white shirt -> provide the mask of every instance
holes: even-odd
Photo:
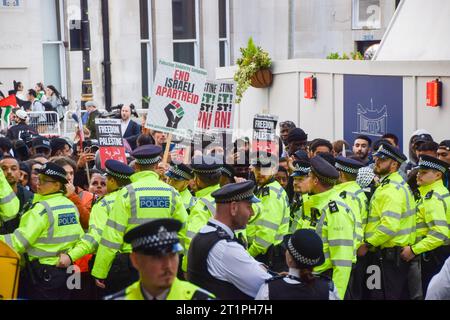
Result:
[[[425,300],[450,300],[450,257],[445,262],[440,272],[433,277],[429,284]]]
[[[221,240],[215,244],[208,254],[207,263],[208,272],[215,278],[231,283],[248,296],[255,297],[259,289],[264,282],[271,277],[263,268],[261,263],[257,261],[245,250],[243,246],[236,242],[229,242],[225,240]],[[234,232],[227,226],[214,219],[210,219],[211,223],[221,227],[232,238],[234,238]],[[200,230],[201,234],[212,232],[216,230],[214,227],[207,225]]]
[[[122,119],[121,124],[121,129],[122,137],[123,137],[125,133],[130,122],[130,119],[126,120],[128,121],[123,121]]]
[[[142,285],[141,283],[141,289],[144,296],[147,300],[166,300],[168,294],[171,288],[167,289],[159,295],[155,297],[148,293]]]
[[[261,287],[255,299],[256,300],[269,300],[269,287],[267,283],[264,283]],[[337,291],[336,287],[335,286],[333,291],[329,291],[329,300],[340,300]],[[289,275],[299,278],[300,276],[300,270],[298,269],[290,268],[289,271]],[[286,277],[282,279],[287,283],[292,284],[299,284],[300,282],[294,279]]]

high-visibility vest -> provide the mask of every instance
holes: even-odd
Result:
[[[193,206],[194,204],[195,199],[192,195],[188,188],[187,188],[181,192],[180,193],[183,203],[186,209],[187,210]]]
[[[175,279],[165,300],[211,300],[216,298],[212,293],[210,293],[189,282],[180,280],[176,278]],[[143,291],[141,284],[141,281],[138,281],[133,284],[120,292],[105,298],[107,300],[147,300],[144,296]]]
[[[159,180],[159,176],[156,172],[150,171],[144,171],[133,174],[131,177],[132,184],[121,189],[118,193],[103,231],[92,272],[93,276],[99,279],[106,279],[117,252],[127,253],[131,252],[131,245],[124,243],[123,238],[124,234],[137,226],[156,219],[167,218],[173,218],[182,222],[183,227],[178,234],[180,238],[180,241],[183,245],[185,237],[185,225],[187,218],[187,214],[183,204],[179,193],[174,188]]]
[[[67,252],[82,237],[84,233],[80,224],[78,211],[75,205],[61,193],[43,196],[35,195],[35,205],[22,216],[19,227],[14,233],[3,236],[0,236],[0,240],[4,241],[19,253],[23,253],[27,252],[31,261],[38,259],[41,264],[52,265],[56,265],[59,259],[58,255],[62,252]]]
[[[91,254],[96,252],[98,248],[104,228],[108,220],[109,215],[118,193],[118,191],[110,193],[99,199],[97,201],[92,208],[89,221],[89,230],[84,235],[71,250],[67,254],[71,257],[72,261],[76,261],[86,255]]]
[[[305,214],[303,207],[304,202],[308,201],[310,195],[306,194],[298,194],[299,198],[297,204],[296,202],[294,206],[291,206],[291,214],[290,216],[291,220],[291,224],[289,233],[292,234],[297,230],[302,229],[303,220],[304,221],[309,219]]]
[[[417,209],[415,199],[409,186],[400,175],[397,171],[384,178],[380,185],[375,191],[370,201],[368,221],[365,230],[365,241],[375,247],[384,248],[389,248],[397,246],[402,247],[415,244],[416,232],[416,213]]]
[[[182,269],[185,273],[187,270],[187,253],[189,249],[190,244],[195,235],[200,231],[215,214],[216,210],[215,199],[210,195],[216,190],[220,189],[220,185],[218,184],[200,190],[195,193],[195,203],[189,210],[189,216],[187,220],[186,230],[185,249],[185,253],[182,263]]]
[[[438,180],[431,184],[426,186],[420,186],[419,189],[421,197],[419,201],[418,210],[416,219],[417,235],[416,244],[410,247],[416,255],[435,249],[443,245],[449,245],[450,207],[450,194],[444,185],[442,180]]]
[[[322,193],[313,195],[304,204],[303,209],[310,220],[305,220],[302,225],[302,229],[310,229],[315,230],[322,240],[325,259],[323,264],[313,269],[316,273],[322,273],[332,269],[332,279],[341,298],[344,297],[349,281],[353,263],[356,262],[355,241],[357,241],[356,229],[354,215],[350,207],[344,203],[334,188]]]
[[[260,187],[256,192],[256,196],[261,200],[262,211],[260,216],[258,219],[254,219],[249,225],[251,230],[253,225],[255,230],[251,233],[254,234],[253,241],[249,245],[248,252],[254,257],[265,254],[270,246],[280,244],[283,240],[284,236],[288,234],[289,230],[290,213],[289,212],[289,202],[288,197],[285,191],[277,181],[273,180],[264,186]]]
[[[2,170],[0,170],[0,226],[5,222],[7,222],[15,218],[19,211],[20,206],[20,202],[7,180]]]
[[[348,182],[342,183],[335,186],[334,188],[339,195],[342,199],[351,209],[355,217],[355,221],[357,240],[355,243],[355,249],[356,251],[363,242],[364,238],[364,229],[367,223],[368,209],[368,200],[366,195],[361,187],[354,181],[350,181]]]

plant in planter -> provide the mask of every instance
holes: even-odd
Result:
[[[241,101],[243,93],[247,90],[250,85],[257,88],[262,88],[270,86],[272,84],[273,78],[270,68],[272,64],[269,54],[260,47],[257,47],[254,43],[251,37],[246,48],[240,48],[242,57],[237,60],[238,70],[234,76],[234,79],[237,83],[236,97],[237,96],[236,102],[238,103]]]

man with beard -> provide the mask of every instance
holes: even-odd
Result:
[[[355,139],[353,147],[353,152],[360,160],[363,164],[368,165],[370,161],[369,157],[369,153],[372,142],[370,138],[364,135],[360,135]]]
[[[415,232],[416,226],[416,204],[411,190],[398,172],[400,165],[407,159],[400,150],[388,144],[382,144],[374,155],[375,161],[374,171],[381,179],[381,184],[376,190],[371,200],[367,225],[365,231],[365,243],[358,248],[358,256],[365,256],[370,249],[369,259],[372,265],[376,265],[381,269],[382,289],[372,288],[368,295],[373,299],[385,299],[389,300],[406,299],[410,297],[408,288],[413,286],[416,279],[409,277],[410,263],[402,260],[400,254],[403,248],[415,243],[416,236]]]
[[[31,205],[33,200],[34,194],[28,190],[23,187],[19,182],[21,176],[20,167],[18,161],[14,157],[10,156],[4,156],[0,163],[1,168],[5,176],[8,183],[14,192],[17,197],[19,201],[19,214],[12,220],[6,222],[4,227],[7,229],[7,233],[11,233],[18,227],[20,219],[20,214],[28,209]]]
[[[213,295],[188,282],[179,280],[176,277],[179,262],[178,253],[184,250],[180,243],[177,233],[181,230],[182,224],[179,220],[167,219],[158,219],[141,225],[131,230],[125,234],[124,239],[125,243],[131,243],[132,249],[130,256],[131,263],[139,273],[139,280],[127,288],[120,292],[105,298],[107,300],[209,300],[214,299]]]

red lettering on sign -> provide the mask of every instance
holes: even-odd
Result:
[[[189,81],[190,77],[190,74],[187,72],[179,70],[175,70],[174,77],[175,80],[188,81]]]
[[[216,112],[215,117],[215,121],[214,123],[216,128],[230,128],[231,120],[231,112],[227,112],[221,111],[223,112]]]

